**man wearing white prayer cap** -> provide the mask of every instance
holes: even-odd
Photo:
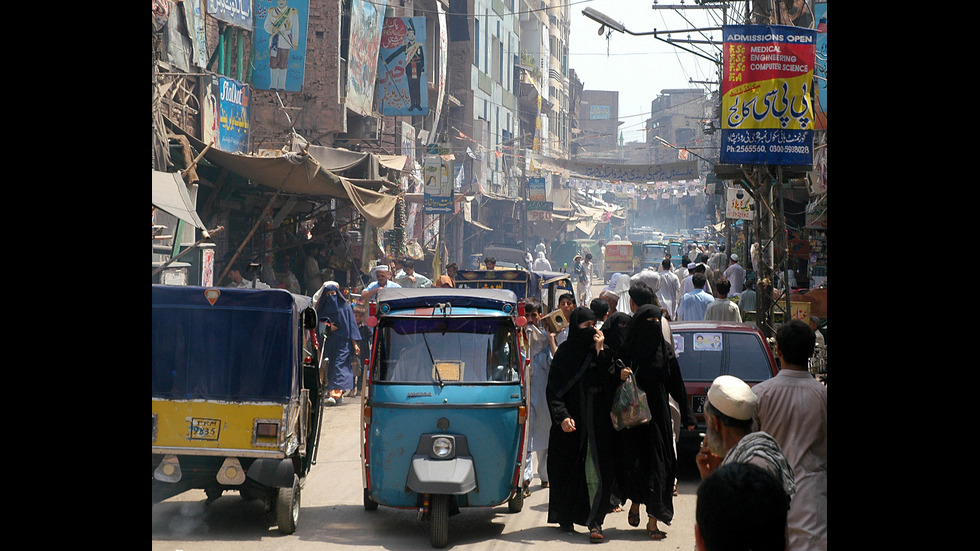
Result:
[[[361,299],[366,302],[371,300],[382,288],[401,288],[401,285],[390,279],[390,275],[389,266],[385,265],[379,265],[374,269],[376,280],[369,284],[361,293]]]
[[[758,399],[747,383],[734,376],[722,375],[714,380],[708,390],[704,408],[706,428],[705,439],[696,458],[696,463],[703,479],[722,465],[734,462],[754,464],[768,471],[780,481],[787,495],[791,497],[796,488],[794,474],[775,439],[763,431],[752,432],[754,415]]]
[[[730,265],[724,270],[723,274],[731,283],[731,288],[728,296],[738,296],[743,292],[746,273],[745,269],[738,263],[739,259],[737,254],[730,255]]]

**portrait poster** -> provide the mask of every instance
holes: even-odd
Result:
[[[812,29],[778,25],[737,25],[723,27],[724,38],[721,118],[722,136],[720,163],[756,165],[812,165],[814,117],[812,94],[817,32]]]
[[[208,0],[207,5],[207,13],[217,19],[233,26],[247,30],[253,30],[253,0]],[[256,0],[257,3],[261,0]]]
[[[425,159],[423,170],[424,194],[424,213],[428,215],[433,214],[452,213],[454,162],[450,159],[450,155],[428,154]]]
[[[428,94],[426,64],[427,58],[425,17],[387,17],[384,21],[379,47],[378,74],[379,111],[386,116],[428,115]]]
[[[373,110],[380,43],[386,0],[351,0],[350,36],[346,87],[347,91],[346,107],[361,115],[370,116]]]
[[[257,24],[253,32],[252,85],[255,89],[294,92],[302,91],[305,75],[305,64],[309,11],[309,0],[255,0],[255,13]]]

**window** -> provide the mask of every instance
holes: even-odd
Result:
[[[480,64],[480,20],[476,17],[474,20],[474,65],[479,68]]]
[[[519,381],[516,330],[511,319],[503,317],[482,318],[393,318],[379,327],[375,365],[372,373],[373,381],[432,384],[441,380],[445,384],[463,383],[468,384],[502,382],[513,383]]]

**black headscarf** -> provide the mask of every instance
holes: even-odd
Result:
[[[638,365],[649,365],[659,370],[667,368],[660,358],[660,346],[665,342],[660,324],[661,310],[658,305],[648,304],[642,306],[634,313],[627,326],[626,335],[619,355],[628,368],[631,364]],[[662,375],[662,373],[656,373],[653,375]]]
[[[607,318],[604,322],[601,330],[604,336],[604,346],[613,356],[618,355],[624,342],[626,334],[626,329],[631,318],[630,315],[623,312],[615,312]]]
[[[558,347],[553,358],[550,372],[548,385],[560,396],[570,386],[571,382],[578,378],[590,362],[585,362],[586,357],[590,350],[594,351],[595,342],[593,338],[595,334],[594,328],[582,329],[577,326],[583,322],[597,319],[591,309],[584,307],[578,307],[573,310],[569,318],[568,338]]]

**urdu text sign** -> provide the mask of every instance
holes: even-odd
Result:
[[[723,26],[724,42],[722,97],[722,140],[720,164],[812,165],[814,113],[811,100],[816,47],[816,30],[776,25]]]

